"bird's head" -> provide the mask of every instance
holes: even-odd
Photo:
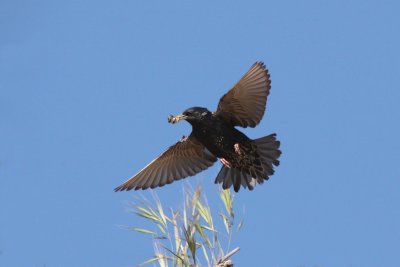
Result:
[[[176,116],[170,115],[168,118],[168,122],[173,124],[178,122],[181,120],[185,120],[189,122],[189,123],[196,122],[200,121],[207,117],[211,115],[211,113],[208,109],[200,107],[194,107],[187,109],[181,114]]]

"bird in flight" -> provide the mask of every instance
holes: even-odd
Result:
[[[250,127],[254,128],[261,120],[265,111],[267,99],[271,86],[270,76],[263,62],[256,62],[233,87],[220,100],[216,112],[211,112],[205,107],[193,107],[186,110],[180,115],[168,117],[168,122],[173,124],[185,119],[192,127],[191,134],[170,147],[135,175],[122,184],[115,188],[115,191],[146,189],[160,187],[186,177],[194,175],[210,167],[219,159],[223,165],[214,182],[222,184],[223,189],[227,189],[232,186],[237,193],[241,186],[252,190],[257,184],[261,184],[274,173],[274,167],[279,165],[279,157],[281,153],[279,149],[280,143],[276,138],[276,133],[256,139],[251,139],[234,127],[238,126],[243,128]]]

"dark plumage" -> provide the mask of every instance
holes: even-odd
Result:
[[[115,191],[144,189],[158,187],[186,177],[194,175],[208,168],[219,158],[223,165],[215,181],[217,183],[221,183],[225,190],[233,185],[235,192],[239,191],[241,185],[252,190],[258,182],[260,184],[274,173],[273,165],[278,166],[281,152],[279,148],[280,142],[276,140],[276,133],[258,139],[252,140],[234,127],[255,127],[263,117],[270,88],[270,77],[267,70],[262,62],[256,62],[248,71],[236,84],[236,85],[221,98],[216,111],[211,113],[207,108],[193,107],[186,110],[179,116],[170,116],[167,120],[171,123],[175,123],[181,120],[187,120],[192,126],[192,131],[189,136],[183,138],[146,166],[137,174],[115,189]]]

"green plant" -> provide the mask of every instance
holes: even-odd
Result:
[[[179,267],[207,266],[212,267],[233,266],[230,257],[240,249],[238,247],[230,251],[230,245],[234,228],[233,196],[230,190],[219,190],[219,198],[223,204],[223,210],[218,213],[218,217],[222,222],[215,224],[215,219],[206,199],[202,194],[201,186],[198,186],[193,190],[186,186],[184,193],[183,207],[175,211],[171,209],[167,217],[165,210],[158,197],[154,194],[154,204],[147,201],[138,199],[133,205],[133,210],[138,216],[142,217],[151,222],[155,225],[154,230],[133,227],[132,230],[151,236],[154,243],[155,253],[154,257],[141,264],[158,263],[159,266],[164,267],[172,266]],[[242,219],[236,228],[237,232],[243,224]],[[216,228],[224,228],[221,230]]]

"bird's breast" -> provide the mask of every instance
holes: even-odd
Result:
[[[218,124],[213,124],[215,125],[193,128],[193,133],[198,140],[212,153],[216,156],[220,158],[231,158],[235,156],[234,144],[238,143],[245,144],[249,139],[243,134],[234,128],[224,127]]]

